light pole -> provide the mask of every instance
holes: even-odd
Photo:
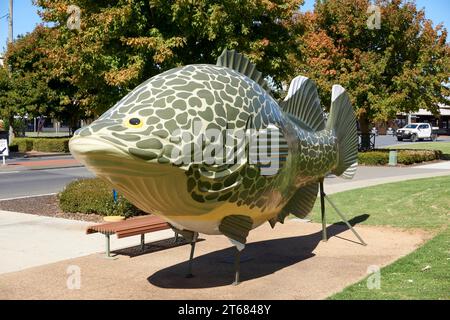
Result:
[[[9,0],[9,6],[8,25],[8,44],[11,44],[13,41],[13,0]],[[12,123],[9,123],[9,142],[10,146],[14,137],[13,126],[12,128]]]
[[[9,0],[9,7],[8,24],[8,43],[12,43],[13,41],[13,0]]]

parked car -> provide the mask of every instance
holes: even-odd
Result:
[[[395,129],[389,127],[387,130],[386,135],[392,136],[396,136],[396,130],[393,130]]]
[[[432,141],[436,141],[438,134],[436,129],[432,128],[430,124],[426,123],[419,123],[415,124],[410,124],[401,129],[397,130],[397,137],[398,141],[401,141],[409,139],[413,142],[415,142],[419,140],[423,140],[428,139]]]

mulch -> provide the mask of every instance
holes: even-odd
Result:
[[[75,220],[79,220],[93,222],[103,222],[103,216],[94,214],[74,213],[64,213],[59,207],[59,203],[56,195],[50,195],[48,196],[31,197],[13,200],[6,200],[0,201],[0,210],[26,213],[31,214]]]

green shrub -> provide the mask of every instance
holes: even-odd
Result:
[[[359,152],[358,159],[359,164],[364,165],[370,165],[374,166],[379,165],[385,165],[389,163],[389,154],[388,152],[380,151],[372,151],[368,152],[360,153]]]
[[[398,154],[398,163],[406,165],[410,165],[412,164],[424,162],[437,160],[440,158],[438,152],[431,150],[400,150]]]
[[[69,138],[35,138],[34,141],[33,148],[35,151],[48,152],[69,152],[69,146],[68,148]]]
[[[29,138],[14,138],[13,143],[11,144],[19,146],[18,147],[18,151],[20,152],[24,152],[31,151],[33,150],[33,139]]]
[[[397,161],[398,164],[406,165],[410,165],[419,163],[438,160],[443,158],[442,152],[438,150],[411,150],[401,149],[403,150],[398,150]],[[368,151],[370,152],[359,153],[358,158],[359,164],[364,165],[385,165],[389,163],[389,152],[393,150],[387,150],[381,149],[383,150]]]
[[[138,209],[122,196],[118,195],[117,202],[114,202],[112,189],[108,184],[97,178],[92,179],[85,179],[72,182],[66,186],[66,187],[58,196],[60,208],[65,212],[77,213],[96,214],[107,216],[108,215],[119,215],[127,217],[145,214],[145,213]]]
[[[45,152],[69,152],[68,142],[69,144],[69,138],[15,138],[13,141],[13,145],[17,145],[19,152],[36,151]]]

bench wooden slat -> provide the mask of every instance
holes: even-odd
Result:
[[[101,224],[90,226],[87,228],[86,233],[90,234],[98,232],[105,234],[117,234],[118,238],[128,237],[128,236],[141,234],[151,232],[162,230],[171,228],[169,224],[157,216],[152,215],[150,216],[136,217],[121,221]]]

